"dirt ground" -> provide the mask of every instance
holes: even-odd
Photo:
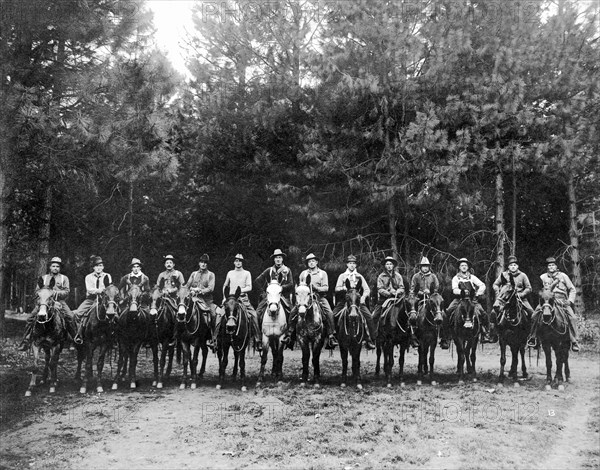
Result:
[[[0,349],[0,467],[21,469],[84,468],[311,468],[315,469],[394,468],[460,469],[479,468],[600,468],[600,360],[595,349],[570,356],[572,380],[564,391],[544,389],[545,361],[534,354],[525,361],[532,378],[517,388],[510,382],[498,388],[499,350],[496,344],[477,351],[478,382],[459,385],[454,374],[456,354],[437,349],[436,364],[440,385],[416,385],[417,355],[411,350],[407,356],[404,388],[395,377],[393,389],[386,388],[383,378],[374,375],[375,355],[362,353],[363,390],[339,387],[341,364],[338,351],[322,355],[322,388],[299,387],[300,351],[285,351],[283,385],[267,381],[261,389],[254,388],[259,367],[259,355],[250,355],[247,365],[249,391],[241,392],[239,384],[230,380],[222,390],[216,390],[217,357],[210,353],[205,376],[196,390],[179,390],[180,367],[175,365],[175,375],[162,391],[151,388],[151,355],[141,351],[140,387],[133,392],[126,389],[81,395],[74,379],[74,352],[64,351],[59,368],[60,383],[56,394],[50,396],[46,386],[39,387],[31,398],[24,398],[32,357],[14,350],[17,332],[6,336]],[[105,366],[108,378],[116,364]],[[107,377],[105,391],[111,388]]]

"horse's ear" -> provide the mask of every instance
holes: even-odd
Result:
[[[109,277],[110,276],[104,276],[103,278],[103,282],[105,289],[110,284]]]
[[[346,279],[345,284],[346,289],[349,290],[351,289],[351,285],[349,279]]]
[[[309,274],[307,274],[305,281],[306,285],[309,286],[311,285],[311,275]]]
[[[50,281],[49,285],[50,289],[53,289],[55,285],[55,279],[53,276],[50,280]]]
[[[499,284],[504,285],[507,283],[506,277],[503,275],[499,276],[501,277],[501,283]]]
[[[161,278],[161,279],[158,286],[160,290],[161,288],[161,291],[164,287],[165,282],[165,278]]]
[[[362,279],[360,278],[359,277],[356,287],[357,290],[361,291],[363,290],[362,285]]]
[[[236,300],[241,294],[241,288],[239,285],[236,289],[235,294]]]
[[[37,283],[38,288],[42,288],[44,284],[43,282],[43,278],[41,277],[39,277]]]
[[[283,278],[283,274],[281,273],[280,272],[277,276],[277,282],[280,284],[282,284]]]
[[[278,280],[278,276],[276,272],[272,268],[270,274],[271,274],[270,278],[271,276],[271,281],[273,281]]]

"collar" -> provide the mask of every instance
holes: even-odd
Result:
[[[349,275],[354,276],[358,275],[358,274],[357,270],[350,271],[349,269],[346,269],[345,273],[343,273]]]
[[[142,273],[141,272],[137,274],[136,274],[132,272],[131,274],[130,272],[130,277],[141,277],[142,275]]]
[[[312,274],[317,274],[321,271],[320,270],[318,266],[314,269],[314,271],[310,268],[307,269],[308,272]]]
[[[465,273],[459,272],[458,274],[457,272],[457,277],[463,279],[470,280],[471,274],[469,272]]]
[[[426,272],[426,273],[420,270],[419,269],[419,274],[423,277],[424,277],[432,275],[432,272],[430,271]]]

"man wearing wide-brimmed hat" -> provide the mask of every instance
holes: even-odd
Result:
[[[529,320],[533,314],[533,309],[528,301],[527,296],[532,290],[530,282],[527,275],[520,270],[516,256],[509,256],[507,260],[508,266],[506,271],[502,272],[494,282],[493,287],[496,298],[493,306],[493,310],[490,316],[490,332],[492,336],[496,336],[496,326],[498,323],[498,315],[500,312],[501,301],[498,297],[502,285],[507,284],[513,284],[518,300],[528,315]],[[503,326],[506,322],[506,320],[503,315],[499,322]]]
[[[48,264],[48,273],[40,277],[37,284],[36,295],[42,287],[49,288],[52,283],[52,289],[54,293],[55,306],[59,307],[65,318],[65,322],[69,333],[73,339],[76,333],[76,326],[73,313],[67,305],[66,300],[70,291],[70,285],[68,277],[60,273],[62,266],[62,260],[58,257],[53,257]],[[30,346],[33,327],[39,308],[37,304],[26,321],[26,327],[23,339],[18,347],[19,350],[24,351],[28,350]]]
[[[165,262],[164,265],[166,269],[160,273],[157,279],[156,286],[162,291],[163,295],[168,295],[173,298],[177,293],[179,288],[186,283],[182,273],[175,269],[175,264],[174,257],[169,254],[164,257]]]
[[[205,320],[211,331],[211,339],[214,335],[214,326],[216,318],[216,307],[213,301],[213,295],[215,284],[215,277],[214,273],[208,270],[208,264],[210,259],[208,254],[203,254],[199,260],[199,270],[192,272],[185,286],[190,289],[193,300],[199,304],[201,310],[205,316]]]
[[[379,319],[383,310],[384,303],[389,299],[404,297],[405,291],[404,280],[396,268],[398,264],[397,260],[391,256],[387,256],[384,260],[384,270],[378,275],[377,282],[377,296],[378,300],[373,312],[373,320],[376,328],[378,328]]]
[[[571,343],[571,349],[575,352],[579,352],[577,325],[577,318],[573,309],[576,296],[576,290],[574,285],[568,276],[564,273],[558,270],[556,259],[553,257],[546,258],[547,272],[540,276],[543,285],[543,289],[552,293],[556,303],[560,305],[567,313],[567,321],[569,325],[569,331]],[[537,332],[541,311],[541,307],[537,308],[532,317],[532,324],[530,333],[527,344],[530,347],[537,347]]]
[[[241,294],[238,299],[248,314],[250,320],[251,330],[251,334],[254,339],[254,348],[260,351],[262,348],[262,333],[258,325],[257,314],[248,297],[248,293],[252,291],[252,278],[251,273],[243,268],[244,259],[243,255],[238,253],[234,258],[234,269],[228,272],[223,287],[223,301],[225,301],[229,295],[233,295],[239,286]],[[217,345],[217,332],[219,331],[224,312],[224,309],[218,308],[213,337],[213,344]]]
[[[305,284],[310,274],[310,286],[312,286],[312,291],[317,295],[320,306],[325,315],[328,333],[328,343],[327,348],[332,349],[338,345],[335,335],[335,324],[333,312],[327,299],[327,295],[329,288],[327,272],[318,267],[319,258],[311,253],[304,258],[308,268],[300,273],[299,280],[299,284]],[[281,341],[288,342],[292,338],[292,347],[295,330],[295,327],[298,319],[297,306],[294,306],[290,315],[289,330]]]
[[[79,325],[77,333],[74,342],[81,345],[83,341],[82,333],[85,327],[89,312],[98,300],[98,296],[103,293],[106,287],[112,283],[112,278],[109,274],[104,272],[104,266],[102,258],[98,256],[92,255],[90,261],[92,272],[85,277],[86,297],[74,313]]]
[[[276,249],[270,257],[273,261],[273,265],[262,272],[256,279],[254,283],[260,295],[261,299],[256,310],[259,316],[259,324],[261,323],[263,314],[266,310],[267,306],[266,290],[273,276],[277,277],[280,281],[282,289],[281,299],[288,323],[291,309],[291,297],[294,291],[294,284],[293,275],[291,269],[284,264],[284,257],[287,255],[280,249]]]
[[[142,305],[148,305],[150,300],[150,281],[147,275],[142,272],[143,263],[139,259],[134,257],[131,261],[130,266],[131,272],[122,277],[119,284],[119,288],[122,304],[126,303],[129,290],[132,285],[136,285],[139,286],[141,292],[140,301]]]
[[[419,270],[412,276],[410,286],[410,292],[421,300],[428,296],[439,294],[440,285],[437,277],[431,270],[431,264],[427,257],[423,256],[420,263],[418,265]],[[442,328],[440,331],[440,347],[443,349],[449,349],[449,343],[446,331]]]
[[[346,287],[345,283],[348,279],[351,286],[356,287],[360,281],[362,288],[362,294],[360,300],[360,311],[367,324],[367,338],[365,341],[365,349],[376,349],[374,342],[376,338],[377,332],[375,328],[372,316],[365,303],[370,294],[370,289],[366,280],[357,270],[357,258],[353,255],[349,255],[346,260],[347,270],[339,275],[336,283],[335,292],[338,293],[346,292]],[[335,306],[333,312],[335,317],[345,306],[345,300],[342,296]]]
[[[474,304],[474,310],[479,319],[482,331],[482,336],[481,343],[487,343],[497,341],[497,338],[490,339],[489,330],[489,318],[478,299],[485,293],[486,287],[483,282],[470,272],[471,264],[467,258],[462,258],[457,261],[459,270],[452,280],[452,292],[455,297],[447,309],[443,324],[444,332],[445,337],[450,330],[451,319],[459,304],[462,290],[466,290],[471,293]]]

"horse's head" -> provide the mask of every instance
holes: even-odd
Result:
[[[443,321],[443,313],[442,309],[443,301],[443,297],[439,293],[435,293],[430,295],[428,299],[425,302],[425,309],[432,314],[434,323],[440,325]]]
[[[158,307],[159,301],[162,297],[162,291],[160,287],[158,287],[153,290],[151,294],[151,301],[150,312],[149,310],[150,315],[155,316],[158,314]]]
[[[141,288],[138,284],[132,283],[128,283],[127,298],[129,306],[129,312],[135,313],[138,311],[138,307],[140,299],[142,292]]]
[[[105,289],[102,295],[101,300],[103,308],[102,309],[105,313],[108,320],[113,320],[117,316],[118,312],[119,291],[118,287],[111,283]]]
[[[408,314],[409,321],[412,326],[416,325],[417,316],[417,312],[418,298],[412,291],[407,298],[407,302],[409,307]]]
[[[358,317],[358,311],[359,313],[361,295],[362,287],[362,279],[359,279],[356,286],[352,286],[349,279],[346,279],[345,283],[346,291],[346,305],[349,310],[349,317],[351,318]]]
[[[225,326],[225,330],[228,335],[234,335],[237,329],[240,318],[240,312],[241,308],[239,300],[239,296],[241,295],[241,288],[239,286],[233,294],[230,292],[223,306],[225,311],[226,322]]]
[[[54,293],[53,288],[55,284],[54,278],[51,279],[48,287],[44,286],[41,277],[38,282],[38,287],[39,289],[37,293],[38,299],[39,309],[37,315],[37,322],[44,322],[48,321],[50,314],[54,307]]]
[[[281,299],[282,287],[277,279],[272,279],[266,290],[268,308],[269,314],[273,317],[278,314],[279,304]]]
[[[177,321],[181,323],[186,321],[186,314],[190,299],[190,292],[189,288],[185,286],[181,286],[178,291],[178,307],[176,317]]]
[[[473,329],[474,305],[468,292],[468,291],[461,290],[461,298],[458,305],[457,310],[457,319],[462,322],[462,327],[469,329]],[[462,295],[465,293],[466,291],[466,295]]]
[[[542,304],[542,314],[544,319],[547,320],[551,318],[553,314],[554,310],[554,296],[553,292],[549,289],[543,289],[540,293]]]
[[[308,309],[311,307],[312,303],[311,289],[310,289],[309,285],[302,283],[297,286],[295,291],[296,293],[296,304],[298,308],[298,312],[301,317],[304,317]]]

